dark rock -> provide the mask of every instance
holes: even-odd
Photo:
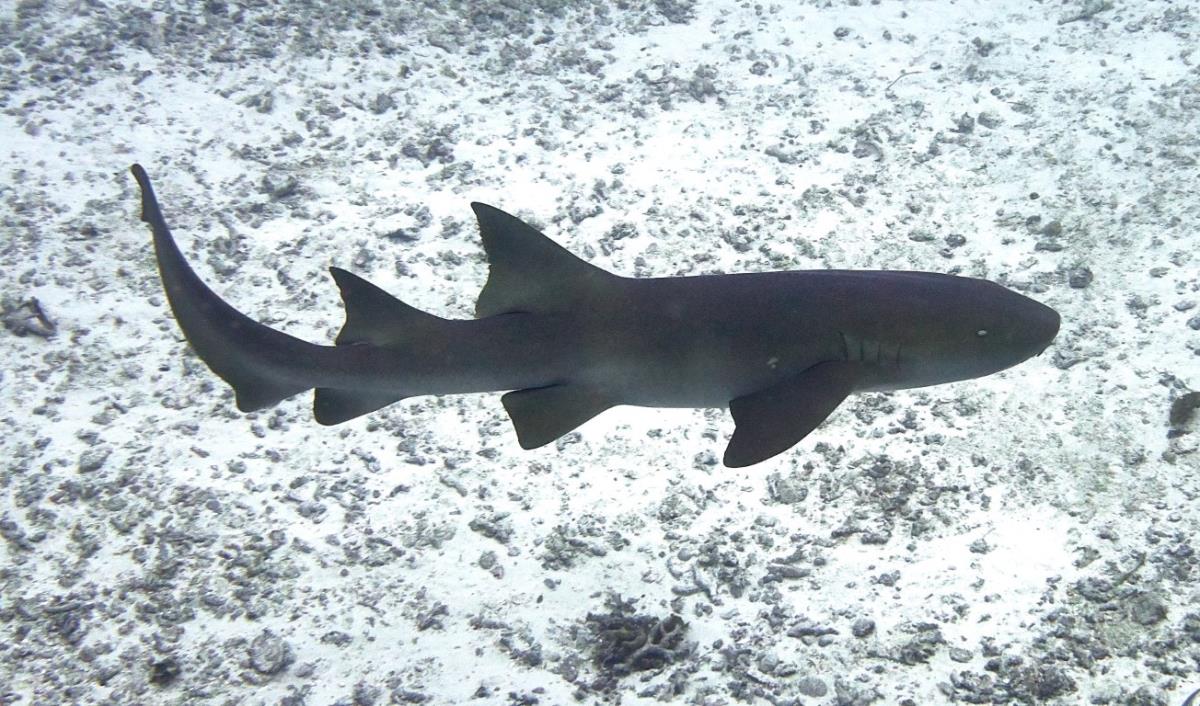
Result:
[[[1190,425],[1196,415],[1196,410],[1200,408],[1200,392],[1190,391],[1177,398],[1172,402],[1169,415],[1170,426],[1174,429],[1181,430]]]
[[[33,335],[44,338],[54,337],[57,327],[45,312],[36,298],[32,297],[20,303],[5,300],[0,308],[0,319],[5,329],[17,336]]]
[[[1016,695],[1027,698],[1034,702],[1039,702],[1075,692],[1078,687],[1073,679],[1056,666],[1039,665],[1035,667],[1022,668],[1009,683],[1013,685],[1009,688]]]
[[[894,570],[894,571],[883,573],[874,578],[874,582],[889,587],[894,587],[902,576],[898,570]]]
[[[986,41],[979,37],[974,37],[971,43],[978,55],[982,57],[988,57],[997,46],[995,42],[990,41]]]
[[[824,681],[816,677],[810,677],[801,678],[796,684],[797,690],[802,694],[814,698],[819,698],[825,696],[828,692],[828,688]]]
[[[378,115],[388,112],[396,106],[396,102],[388,92],[380,92],[371,103],[370,108],[373,113]]]
[[[1110,582],[1101,578],[1093,577],[1084,577],[1077,582],[1075,587],[1079,594],[1087,600],[1092,602],[1101,603],[1110,600],[1112,596],[1112,587]]]
[[[1165,619],[1168,611],[1166,606],[1160,598],[1152,594],[1146,593],[1135,597],[1130,601],[1128,608],[1130,619],[1141,626],[1150,626],[1158,623]]]
[[[996,114],[988,111],[985,111],[978,114],[977,119],[978,124],[989,129],[995,129],[1003,124],[1003,120]]]
[[[1119,703],[1123,706],[1170,706],[1171,703],[1163,696],[1159,690],[1149,686],[1141,686],[1137,690],[1121,699]],[[1197,692],[1183,702],[1182,706],[1194,706],[1194,698]]]
[[[78,469],[80,473],[89,473],[97,471],[105,464],[112,452],[112,448],[101,447],[90,449],[81,454],[78,463]]]
[[[539,667],[544,663],[543,648],[527,630],[508,632],[501,636],[498,645],[507,655],[519,664],[532,668]]]
[[[178,662],[173,658],[170,657],[153,662],[150,667],[150,671],[149,682],[157,686],[165,686],[174,682],[181,672],[181,668]]]
[[[494,540],[502,544],[508,544],[514,532],[509,514],[505,512],[494,513],[489,516],[480,516],[473,519],[468,523],[470,529],[486,537]]]
[[[613,596],[606,602],[610,612],[602,614],[588,613],[585,623],[594,640],[592,650],[594,663],[606,674],[617,678],[636,672],[658,669],[673,663],[690,654],[692,648],[685,640],[687,625],[680,616],[673,614],[664,619],[636,613],[633,601],[622,601],[618,596]]]
[[[706,97],[719,95],[715,80],[718,74],[714,66],[700,65],[694,72],[693,76],[687,83],[687,92],[694,100],[702,102]]]
[[[928,662],[936,652],[938,647],[945,644],[945,640],[937,626],[932,624],[920,624],[915,626],[915,633],[909,641],[900,647],[897,656],[897,660],[904,664],[913,665]]]
[[[279,170],[274,170],[263,176],[261,183],[261,190],[274,200],[281,200],[297,194],[299,190],[299,181],[293,174]]]
[[[340,647],[344,647],[350,643],[353,638],[348,634],[344,632],[334,630],[326,633],[321,636],[320,641],[325,644],[331,644]]]
[[[790,505],[803,502],[808,496],[808,482],[796,472],[785,477],[776,471],[767,476],[767,486],[768,496],[773,502]]]
[[[375,706],[383,694],[383,690],[380,687],[369,685],[364,682],[360,682],[355,685],[352,698],[352,702],[353,706]]]
[[[1068,283],[1071,288],[1080,289],[1087,288],[1092,282],[1094,277],[1092,272],[1088,267],[1078,266],[1070,269],[1068,273]]]
[[[786,634],[790,637],[801,638],[818,638],[829,635],[836,635],[838,630],[806,620],[799,621],[799,623],[787,630]]]
[[[249,662],[251,667],[259,673],[268,676],[276,674],[284,670],[294,659],[293,653],[288,643],[268,630],[264,630],[251,643],[249,650]]]
[[[695,8],[696,0],[655,0],[654,4],[657,10],[669,21],[676,24],[685,24],[691,21],[695,16]]]
[[[851,632],[854,637],[859,638],[864,638],[869,636],[875,632],[876,626],[874,620],[867,618],[861,618],[853,622],[851,628]]]

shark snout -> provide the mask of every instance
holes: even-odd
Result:
[[[1033,355],[1040,355],[1051,343],[1059,331],[1061,323],[1061,317],[1054,309],[1033,300],[1028,300],[1030,310],[1027,314],[1026,332],[1028,337],[1028,342]]]

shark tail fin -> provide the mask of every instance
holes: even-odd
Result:
[[[340,290],[346,312],[346,320],[335,341],[338,346],[357,345],[370,345],[382,348],[395,348],[405,342],[425,337],[444,320],[408,305],[362,278],[342,269],[331,267],[330,272]],[[322,425],[335,425],[372,412],[401,400],[403,396],[388,391],[376,392],[351,391],[332,388],[317,388],[314,397],[314,417]]]
[[[240,411],[249,412],[272,406],[286,398],[311,388],[300,368],[282,361],[303,361],[311,358],[317,346],[262,325],[233,308],[205,285],[188,264],[174,240],[163,216],[148,175],[139,164],[130,168],[141,190],[141,219],[151,227],[158,268],[167,298],[175,318],[190,346],[210,369],[233,387]]]
[[[531,226],[511,215],[488,205],[477,202],[470,204],[478,220],[482,240],[490,265],[489,277],[477,301],[476,314],[479,318],[506,313],[519,312],[546,313],[568,311],[595,289],[617,277],[578,258]]]

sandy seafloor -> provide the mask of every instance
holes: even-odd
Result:
[[[0,704],[738,704],[1181,704],[1200,687],[1200,424],[1179,400],[1200,381],[1200,8],[1189,2],[730,2],[678,0],[123,3],[91,1],[0,2],[0,290],[5,322],[0,347]],[[620,274],[654,276],[830,267],[923,269],[990,277],[1057,308],[1064,327],[1047,354],[991,378],[913,391],[855,396],[792,452],[740,471],[717,463],[734,424],[723,410],[613,409],[547,449],[521,451],[496,394],[408,400],[339,428],[317,426],[306,395],[255,415],[236,412],[231,391],[189,352],[165,305],[129,167],[136,160],[148,168],[180,244],[209,284],[250,315],[308,340],[331,341],[342,321],[329,264],[356,271],[416,306],[444,316],[469,317],[487,269],[468,202],[478,199],[519,214],[589,261]]]

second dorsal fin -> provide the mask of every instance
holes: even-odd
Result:
[[[346,312],[346,321],[335,341],[338,346],[369,345],[385,348],[400,346],[404,342],[421,340],[431,334],[444,320],[408,305],[362,278],[339,268],[331,267],[330,272],[340,290]],[[317,388],[314,397],[314,417],[322,425],[335,425],[369,413],[402,399],[404,394],[385,388],[378,390],[345,390],[333,388]]]
[[[340,290],[346,312],[346,320],[335,342],[339,345],[366,343],[385,347],[418,337],[445,320],[415,308],[403,302],[362,278],[340,268],[332,267],[329,270]]]
[[[490,267],[488,280],[477,301],[476,316],[483,317],[512,312],[545,313],[567,311],[587,293],[617,277],[578,258],[531,226],[500,210],[475,201],[471,206],[476,215]]]

